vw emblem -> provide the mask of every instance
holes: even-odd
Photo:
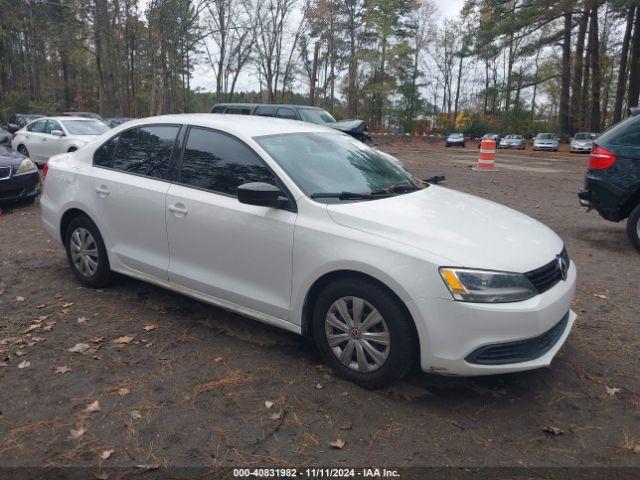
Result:
[[[557,259],[557,264],[562,280],[566,280],[567,279],[568,269],[569,266],[566,260],[560,256],[558,256]]]

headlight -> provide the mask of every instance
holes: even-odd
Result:
[[[17,170],[16,171],[15,175],[17,175],[28,172],[34,169],[35,167],[34,163],[30,160],[31,159],[25,158],[20,164]]]
[[[537,291],[524,274],[454,268],[443,268],[439,269],[440,274],[455,300],[467,302],[490,303],[501,303],[522,301],[537,295]]]

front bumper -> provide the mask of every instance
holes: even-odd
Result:
[[[573,143],[570,147],[570,151],[576,153],[590,153],[593,147],[589,146],[583,146],[573,145]]]
[[[415,321],[420,341],[421,367],[424,371],[440,374],[470,376],[505,373],[529,370],[548,366],[567,338],[577,315],[569,309],[575,293],[576,277],[576,266],[572,261],[566,279],[558,283],[551,289],[530,299],[520,302],[497,304],[465,303],[443,298],[425,298],[408,301],[407,306]],[[512,363],[492,364],[474,363],[472,355],[484,347],[534,340],[548,333],[566,317],[566,323],[553,339],[552,344],[539,351],[539,355],[529,359],[520,358]]]
[[[554,151],[558,149],[558,146],[556,145],[544,144],[534,144],[533,147],[534,150],[550,150]]]
[[[0,180],[0,203],[5,203],[16,202],[21,200],[32,199],[36,197],[40,192],[40,179],[39,174],[36,170],[35,172],[18,175],[14,175],[6,179]]]

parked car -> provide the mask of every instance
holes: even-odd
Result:
[[[525,150],[525,141],[522,135],[511,134],[506,136],[499,142],[498,147],[502,149],[506,149],[513,148],[520,150]]]
[[[117,127],[79,151],[51,158],[40,202],[44,228],[65,246],[71,271],[86,286],[105,287],[116,271],[315,339],[323,358],[340,376],[367,386],[380,386],[398,379],[419,362],[423,370],[443,374],[476,375],[521,371],[548,366],[567,338],[576,316],[570,309],[576,282],[576,269],[560,239],[552,230],[528,216],[492,202],[419,181],[372,149],[331,128],[270,118],[183,114],[142,119]]]
[[[611,221],[617,222],[627,219],[627,234],[634,247],[640,250],[640,115],[629,117],[611,128],[594,140],[584,187],[579,194],[580,204],[586,207],[597,210],[602,217]]]
[[[481,141],[485,139],[489,139],[495,141],[497,146],[499,145],[501,138],[499,134],[495,133],[487,133],[480,137],[477,141],[477,146],[479,149],[481,145]]]
[[[0,203],[5,204],[10,202],[23,201],[33,201],[38,195],[40,191],[40,180],[38,169],[30,159],[12,150],[8,145],[0,145]]]
[[[461,133],[452,133],[448,135],[448,136],[445,143],[446,147],[455,146],[460,146],[465,147],[465,139],[463,134]]]
[[[63,112],[62,111],[61,116],[74,117],[80,117],[93,119],[98,120],[103,120],[103,119],[99,114],[91,112],[81,112],[83,111],[76,112],[70,111],[72,112]]]
[[[334,117],[328,112],[318,107],[314,107],[299,105],[277,104],[222,103],[213,105],[211,109],[211,113],[237,114],[246,115],[253,115],[279,118],[302,121],[330,127],[348,134],[361,141],[369,141],[371,140],[366,123],[361,120],[350,120],[336,121]]]
[[[559,146],[559,141],[555,133],[540,133],[536,135],[533,141],[533,150],[546,150],[557,151]]]
[[[15,133],[12,143],[13,148],[22,154],[29,157],[38,165],[44,165],[50,157],[57,154],[76,150],[94,139],[99,135],[110,129],[104,122],[88,118],[78,117],[43,117],[34,121]]]
[[[133,118],[127,117],[116,117],[114,118],[110,118],[104,119],[104,122],[111,128],[115,128],[115,127],[127,122],[133,120]]]
[[[576,153],[591,152],[593,141],[599,134],[587,132],[577,132],[573,137],[570,143],[570,153]]]
[[[11,144],[12,134],[6,130],[2,128],[0,128],[0,145],[8,145],[10,148]]]
[[[42,118],[44,116],[40,114],[24,114],[18,113],[10,116],[5,126],[6,130],[12,133],[17,131],[25,126],[30,122],[38,118]]]

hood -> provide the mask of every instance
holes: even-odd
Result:
[[[349,132],[358,132],[366,130],[366,123],[362,120],[353,119],[351,120],[347,120],[339,121],[327,124],[326,126],[348,133]]]
[[[4,145],[0,145],[0,167],[4,167],[8,166],[17,167],[26,157],[16,151],[13,150],[9,147]]]
[[[517,272],[523,273],[540,267],[554,259],[562,250],[563,242],[553,231],[543,224],[519,212],[493,202],[442,187],[431,185],[426,189],[385,199],[328,205],[327,210],[331,218],[338,224],[409,245],[436,256],[442,265]]]

